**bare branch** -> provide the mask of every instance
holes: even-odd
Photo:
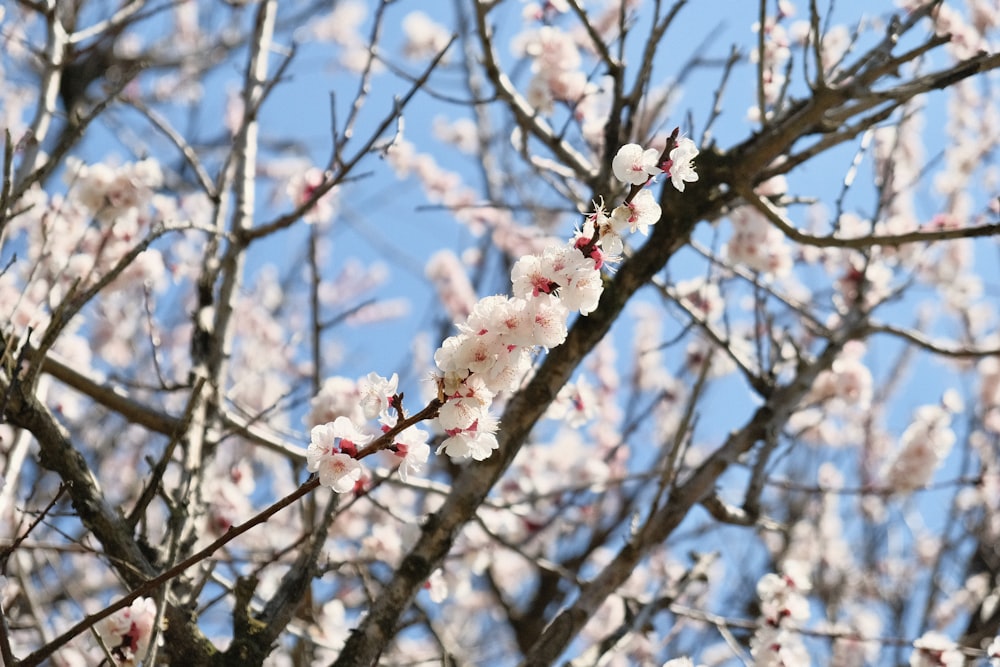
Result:
[[[1000,235],[1000,223],[960,228],[952,228],[929,231],[919,231],[890,235],[872,235],[854,238],[845,238],[834,235],[826,236],[815,236],[802,232],[786,219],[780,209],[765,198],[758,195],[746,186],[735,186],[745,201],[763,215],[786,235],[790,240],[806,245],[821,247],[863,249],[875,247],[896,247],[912,243],[929,242]]]

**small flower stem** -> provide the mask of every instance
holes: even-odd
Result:
[[[398,434],[410,427],[422,421],[436,417],[443,403],[441,399],[436,397],[429,402],[427,406],[410,417],[401,419],[396,425],[392,427],[376,440],[359,450],[355,458],[359,460],[392,446],[393,441]],[[404,414],[401,405],[395,406],[400,417]]]

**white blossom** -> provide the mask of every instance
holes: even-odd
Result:
[[[961,667],[966,663],[963,655],[954,642],[941,633],[931,631],[924,634],[914,642],[914,650],[910,656],[909,663],[910,667]]]
[[[656,148],[644,149],[638,144],[631,143],[621,146],[612,161],[612,169],[616,178],[624,183],[634,185],[643,185],[652,177],[662,173],[662,169],[658,165],[660,153]]]
[[[343,493],[354,488],[355,484],[361,477],[362,472],[360,464],[355,458],[358,446],[366,444],[372,440],[372,436],[362,431],[347,417],[339,416],[332,423],[315,426],[311,432],[311,441],[306,453],[308,471],[318,473],[320,484],[331,488],[338,493]]]
[[[680,138],[669,154],[668,171],[673,186],[680,192],[684,192],[686,182],[695,182],[700,178],[695,171],[693,160],[700,152],[693,141],[688,138]]]
[[[133,601],[131,605],[98,622],[94,628],[104,644],[117,660],[118,665],[137,665],[140,659],[144,657],[148,648],[156,618],[156,605],[153,599],[141,597]]]

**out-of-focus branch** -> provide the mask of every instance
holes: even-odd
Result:
[[[590,17],[586,13],[579,0],[567,0],[570,7],[576,15],[587,34],[590,39],[590,43],[597,52],[608,71],[608,74],[615,77],[620,76],[620,72],[622,68],[622,63],[611,52],[608,46],[605,42],[605,38],[597,32]],[[620,39],[625,38],[622,35]]]
[[[181,153],[194,172],[202,188],[210,200],[216,201],[219,195],[211,178],[201,161],[198,155],[190,144],[180,133],[176,131],[167,118],[138,99],[129,99],[125,101],[145,116],[156,128],[160,130]]]
[[[99,484],[83,456],[72,444],[63,428],[45,406],[33,395],[25,391],[26,386],[15,379],[6,415],[11,423],[32,432],[39,444],[41,465],[57,474],[67,486],[76,513],[82,523],[102,545],[105,553],[114,555],[110,562],[123,580],[135,587],[156,576],[156,571],[133,538],[125,519],[107,503]],[[169,608],[167,616],[171,629],[170,655],[188,655],[191,664],[203,664],[214,649],[187,614],[179,609]],[[31,667],[42,662],[72,636],[64,636],[40,649],[20,663],[24,667]],[[0,380],[0,388],[8,390],[8,382]],[[78,629],[84,631],[89,625]]]
[[[885,334],[899,338],[935,355],[957,359],[970,359],[992,357],[1000,357],[1000,348],[992,348],[980,349],[950,345],[946,345],[931,340],[914,329],[907,329],[893,325],[876,323],[872,322],[865,325],[866,333],[873,334]]]
[[[756,194],[746,184],[734,184],[735,188],[743,197],[746,202],[762,214],[791,240],[808,246],[862,249],[878,246],[887,247],[896,247],[911,243],[942,241],[957,239],[1000,235],[1000,223],[981,225],[971,227],[943,229],[931,231],[919,231],[888,235],[872,235],[860,237],[846,238],[832,235],[826,236],[815,236],[801,231],[785,218],[781,210],[764,197]]]
[[[58,336],[78,312],[98,294],[121,275],[154,241],[176,227],[162,221],[153,226],[147,235],[117,261],[115,265],[94,282],[91,286],[79,293],[75,293],[75,289],[70,289],[65,298],[53,312],[51,319],[33,356],[32,372],[36,378],[44,357],[55,343]]]
[[[110,17],[94,24],[87,28],[75,31],[67,39],[68,44],[79,44],[89,39],[103,34],[114,33],[128,24],[129,20],[140,14],[147,4],[146,0],[134,0],[125,4]]]
[[[371,152],[378,141],[392,124],[401,116],[403,109],[415,95],[426,83],[433,71],[447,52],[454,40],[453,37],[446,47],[439,52],[422,74],[415,80],[406,94],[398,100],[394,107],[371,134],[366,142],[349,158],[342,161],[336,152],[331,160],[330,167],[337,166],[337,173],[314,188],[309,197],[291,211],[273,220],[251,228],[235,230],[239,243],[245,246],[256,240],[270,235],[294,224],[326,194],[346,179],[361,160]]]
[[[599,173],[586,157],[567,142],[559,138],[552,127],[538,115],[528,102],[516,89],[513,83],[500,67],[492,43],[492,30],[486,23],[488,8],[484,2],[477,0],[476,8],[477,31],[480,38],[484,68],[499,97],[505,102],[521,129],[542,142],[566,166],[574,171],[580,179],[588,183],[593,187],[598,184],[592,182]]]
[[[765,127],[767,123],[767,109],[765,89],[765,52],[767,5],[766,0],[759,0],[758,13],[757,56],[756,77],[757,81],[756,90],[757,103],[760,125]]]
[[[46,46],[42,61],[44,70],[39,84],[39,98],[35,108],[35,115],[28,129],[19,167],[14,180],[15,186],[15,200],[26,188],[25,183],[29,181],[29,176],[36,168],[36,162],[56,112],[64,59],[67,49],[69,36],[57,15],[54,2],[47,2],[44,8],[38,7],[37,9],[46,19]]]
[[[785,385],[777,387],[743,427],[736,431],[671,493],[669,499],[616,555],[614,559],[593,579],[581,587],[580,594],[572,605],[562,610],[547,627],[522,663],[522,667],[541,667],[553,664],[604,600],[631,575],[636,565],[651,548],[666,539],[683,520],[694,505],[710,497],[716,480],[739,457],[773,432],[780,430],[821,371],[831,367],[845,343],[858,335],[857,322],[847,321],[845,328],[829,341],[820,355],[810,363],[800,365],[797,375]]]
[[[267,657],[279,635],[283,632],[306,596],[310,582],[321,572],[319,564],[330,526],[336,515],[335,510],[338,506],[339,496],[334,495],[330,500],[321,518],[317,521],[308,537],[307,548],[302,548],[294,563],[288,568],[276,590],[261,612],[251,618],[249,600],[241,604],[239,590],[246,587],[251,594],[257,583],[256,577],[245,578],[237,582],[237,603],[234,609],[234,626],[233,643],[225,653],[232,663],[247,661],[251,664],[257,664]]]
[[[122,388],[113,386],[71,366],[54,353],[49,353],[42,363],[41,372],[50,375],[109,409],[121,415],[128,421],[163,435],[170,436],[177,432],[180,418],[159,411],[129,396]],[[289,458],[294,461],[305,461],[303,448],[281,440],[278,436],[243,419],[224,412],[221,418],[224,426],[250,441]]]
[[[652,278],[681,246],[697,221],[717,214],[731,196],[700,183],[689,193],[664,193],[669,215],[654,227],[648,242],[620,267],[610,285],[604,290],[597,309],[574,323],[564,343],[550,351],[531,381],[512,397],[501,419],[504,427],[498,435],[500,449],[487,459],[463,470],[441,508],[424,522],[420,538],[373,603],[368,614],[348,640],[335,665],[341,667],[375,664],[395,633],[401,616],[427,578],[446,556],[459,530],[472,516],[525,442],[529,433],[582,359],[603,338],[632,295]],[[712,162],[707,160],[700,172],[705,183],[715,182]]]

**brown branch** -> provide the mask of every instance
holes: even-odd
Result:
[[[181,574],[189,568],[208,558],[222,547],[255,527],[264,523],[274,515],[314,490],[319,486],[319,479],[315,477],[304,483],[295,491],[270,506],[242,524],[235,526],[207,546],[160,574],[139,584],[119,600],[98,612],[86,617],[48,644],[29,655],[18,663],[19,667],[34,667],[52,655],[57,649],[101,620],[130,605],[135,599],[155,591],[162,585]],[[193,665],[208,664],[204,656],[180,654],[185,656],[185,664]],[[177,616],[181,612],[168,613],[168,629],[173,629],[173,622],[170,616]],[[216,653],[213,647],[209,655]]]
[[[611,562],[594,578],[582,587],[574,603],[560,612],[547,627],[522,663],[522,667],[541,667],[553,664],[605,599],[627,579],[650,549],[664,541],[680,524],[693,506],[711,497],[716,480],[741,456],[770,433],[775,432],[787,421],[820,372],[833,364],[845,343],[858,335],[857,322],[848,320],[843,330],[829,341],[821,354],[811,363],[800,366],[798,374],[787,384],[777,388],[755,412],[742,428],[736,431],[671,493],[669,499],[619,551]]]
[[[767,199],[753,192],[751,188],[745,184],[734,184],[734,188],[741,194],[746,202],[769,220],[791,240],[808,246],[864,249],[876,246],[895,247],[911,243],[930,242],[998,235],[1000,231],[1000,223],[989,224],[970,227],[944,229],[932,231],[918,231],[889,235],[873,235],[851,238],[845,238],[833,235],[823,236],[815,236],[801,231],[785,218],[781,210]]]
[[[522,130],[539,140],[543,144],[564,164],[573,170],[583,181],[590,181],[596,177],[598,172],[586,157],[565,141],[559,138],[548,122],[541,118],[528,102],[516,89],[513,83],[501,69],[492,45],[492,31],[486,24],[486,9],[484,3],[476,2],[477,33],[480,38],[484,68],[497,94],[504,102],[515,118]]]
[[[156,574],[155,568],[143,553],[120,513],[108,504],[96,479],[83,456],[72,444],[67,433],[45,406],[34,395],[25,392],[24,384],[17,384],[6,411],[11,423],[32,433],[39,444],[41,466],[58,474],[68,488],[74,509],[81,522],[101,542],[105,554],[114,554],[111,563],[120,576],[131,585],[140,585]],[[171,607],[168,611],[170,654],[175,655],[186,655],[192,664],[203,664],[215,650],[186,612]],[[49,656],[69,638],[65,638],[40,649],[20,663],[26,667],[38,664]]]
[[[597,309],[574,323],[564,343],[550,351],[529,383],[512,396],[501,419],[502,429],[498,435],[500,447],[490,458],[462,470],[441,508],[425,520],[420,538],[371,605],[369,612],[348,639],[335,665],[339,667],[375,664],[395,633],[402,614],[409,606],[427,577],[438,567],[450,549],[459,530],[474,514],[527,439],[528,435],[582,359],[602,339],[633,294],[648,282],[683,244],[697,221],[715,216],[731,196],[705,185],[716,181],[716,163],[709,157],[700,166],[701,182],[689,186],[690,191],[683,194],[664,188],[665,216],[653,229],[649,239],[629,260],[621,265],[610,285],[604,290]]]

